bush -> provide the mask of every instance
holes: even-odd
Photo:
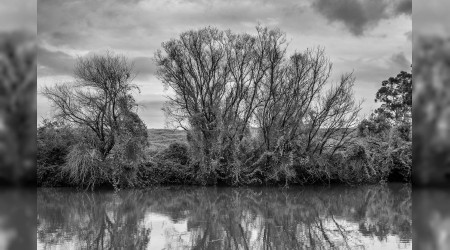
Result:
[[[103,167],[100,157],[100,153],[91,145],[85,142],[81,142],[74,145],[69,152],[66,157],[66,162],[62,166],[62,172],[68,176],[68,180],[72,183],[78,186],[85,187],[93,189],[96,185],[103,184],[107,179],[107,171]]]
[[[351,147],[347,148],[343,153],[344,156],[338,165],[340,170],[337,174],[340,180],[353,183],[389,181],[387,180],[400,181],[410,181],[412,164],[412,144],[408,134],[410,130],[405,129],[404,125],[393,126],[386,131],[379,131],[374,134],[369,134],[358,138]]]
[[[182,165],[187,165],[189,162],[189,149],[187,145],[183,143],[179,143],[177,142],[169,145],[169,147],[161,152],[160,157],[160,159],[173,162],[174,163]]]
[[[361,139],[357,141],[343,152],[344,157],[343,157],[341,163],[340,161],[337,168],[336,177],[341,181],[347,183],[372,183],[382,181],[386,179],[389,173],[390,165],[381,164],[382,160],[380,156],[383,156],[382,152],[383,152],[380,142],[371,140],[366,138],[367,139]]]
[[[37,133],[37,186],[60,186],[66,184],[64,178],[61,167],[65,164],[66,157],[70,150],[70,147],[78,140],[75,131],[65,124],[55,121],[44,120],[42,125],[38,128]]]
[[[205,174],[193,149],[183,143],[172,143],[167,148],[144,155],[148,151],[140,141],[126,135],[118,138],[116,145],[107,158],[103,160],[95,145],[95,137],[87,130],[72,128],[56,122],[47,122],[38,129],[38,181],[40,186],[56,186],[71,185],[92,188],[101,185],[110,185],[115,188],[130,187],[143,187],[160,184],[195,184],[208,185],[212,184],[243,185],[278,184],[283,185],[339,182],[355,184],[362,183],[373,183],[391,180],[410,181],[412,154],[408,126],[392,126],[385,130],[371,129],[382,127],[373,121],[365,121],[370,127],[369,133],[362,134],[346,146],[333,153],[329,150],[314,153],[307,151],[303,140],[292,142],[280,137],[272,150],[259,148],[260,138],[246,137],[238,144],[221,150],[229,150],[223,155],[230,155],[227,159],[220,158],[212,162],[215,176]]]
[[[186,183],[194,183],[193,172],[193,165],[190,164],[190,154],[188,146],[186,144],[177,142],[169,145],[169,147],[161,151],[152,157],[149,162],[140,165],[138,171],[139,185],[146,186],[158,184],[166,184],[175,183],[179,184]]]
[[[361,137],[374,136],[379,136],[383,133],[387,131],[392,127],[391,125],[385,117],[380,115],[374,116],[376,115],[372,115],[369,119],[365,119],[358,124],[358,129],[357,127],[358,135]]]

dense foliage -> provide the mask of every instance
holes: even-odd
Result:
[[[132,82],[132,67],[123,56],[118,56],[108,52],[104,55],[97,55],[78,59],[74,72],[75,82],[57,84],[51,87],[46,87],[41,91],[53,104],[55,108],[55,118],[67,123],[80,134],[72,140],[73,144],[65,152],[65,162],[59,167],[63,175],[67,177],[70,183],[81,186],[92,187],[106,183],[111,184],[115,187],[124,186],[133,186],[137,181],[137,172],[139,164],[143,162],[143,150],[147,143],[147,132],[144,124],[136,113],[136,103],[131,94],[132,90],[137,88]],[[44,124],[43,132],[47,130],[45,126],[50,124]]]
[[[404,72],[384,82],[375,96],[383,105],[368,119],[358,122],[360,103],[355,101],[353,93],[354,79],[351,74],[344,74],[336,84],[329,83],[332,65],[322,48],[310,49],[287,57],[284,32],[257,27],[256,35],[240,34],[209,28],[182,33],[180,37],[162,44],[163,49],[154,55],[158,66],[158,76],[175,94],[167,103],[165,110],[174,123],[187,131],[186,143],[174,142],[159,149],[149,147],[146,127],[134,111],[135,103],[130,91],[135,87],[131,82],[132,69],[125,59],[111,54],[80,59],[75,71],[77,82],[69,88],[67,83],[44,89],[43,93],[56,105],[56,118],[68,125],[62,125],[46,122],[39,130],[39,185],[58,185],[62,183],[88,187],[106,184],[116,187],[145,186],[158,184],[245,185],[277,184],[281,185],[340,182],[349,183],[369,183],[396,180],[409,181],[411,174],[412,157],[411,150],[411,105],[412,75]]]
[[[412,106],[412,74],[403,71],[395,77],[390,77],[389,79],[382,82],[382,86],[376,94],[376,102],[383,102],[382,106],[375,111],[376,113],[397,121],[404,121],[411,118]]]
[[[42,126],[39,127],[37,131],[37,163],[38,167],[37,170],[37,182],[38,186],[56,186],[63,185],[62,167],[65,163],[68,152],[69,153],[70,149],[77,141],[78,135],[76,135],[77,131],[66,125],[61,122],[44,120]]]

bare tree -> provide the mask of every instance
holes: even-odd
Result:
[[[57,84],[52,87],[43,87],[42,94],[46,97],[51,100],[56,109],[55,116],[80,126],[87,126],[94,132],[98,139],[98,149],[103,159],[107,156],[115,144],[115,140],[120,127],[120,121],[134,104],[131,96],[130,91],[137,87],[131,82],[132,78],[132,67],[123,56],[116,56],[109,52],[105,56],[95,55],[91,57],[83,58],[79,58],[76,64],[74,72],[76,80],[72,83],[67,83]]]
[[[225,61],[226,57],[224,42],[226,38],[223,32],[218,31],[217,29],[207,28],[196,32],[192,31],[181,34],[179,39],[163,43],[165,54],[160,51],[156,53],[156,60],[159,67],[158,75],[166,85],[175,91],[175,97],[170,99],[169,106],[166,111],[175,117],[180,124],[184,121],[188,120],[190,127],[197,133],[198,147],[204,157],[204,161],[209,164],[213,154],[212,149],[213,145],[217,140],[217,136],[219,125],[219,114],[221,107],[221,102],[225,94],[229,71]]]
[[[262,105],[257,111],[257,119],[263,135],[266,150],[273,150],[280,138],[289,143],[304,143],[303,150],[312,153],[321,152],[331,145],[335,146],[332,151],[336,151],[347,140],[350,133],[355,126],[359,107],[354,101],[352,90],[354,80],[350,74],[342,76],[341,81],[335,86],[326,91],[323,90],[327,85],[331,73],[332,65],[326,57],[322,48],[318,48],[314,50],[307,50],[303,53],[295,53],[288,62],[273,63],[274,72],[266,79],[262,93]]]
[[[117,184],[118,180],[111,180],[115,176],[119,176],[120,167],[110,170],[114,173],[105,173],[106,170],[98,166],[109,158],[114,158],[107,164],[109,169],[111,165],[118,166],[132,162],[137,162],[137,156],[143,150],[141,146],[146,144],[147,133],[145,126],[135,112],[136,103],[131,94],[132,90],[138,87],[132,83],[133,77],[133,65],[129,63],[125,57],[108,52],[104,55],[96,55],[78,59],[74,71],[75,79],[74,83],[61,83],[54,86],[43,88],[42,94],[52,101],[55,108],[55,117],[75,125],[80,129],[87,129],[92,135],[85,135],[85,139],[74,146],[68,155],[66,168],[74,181],[93,187],[103,177]],[[85,167],[92,165],[96,167]]]
[[[280,31],[257,27],[257,36],[246,34],[235,34],[230,31],[222,31],[212,28],[208,28],[182,33],[179,39],[174,39],[163,44],[163,51],[158,51],[155,56],[156,61],[159,67],[158,75],[165,84],[175,92],[175,96],[170,99],[166,110],[171,117],[175,118],[179,125],[190,131],[190,140],[194,142],[192,146],[201,154],[205,166],[213,166],[223,162],[232,162],[234,158],[231,154],[249,132],[249,126],[260,100],[259,96],[262,82],[269,68],[268,58],[284,41],[284,36]],[[188,124],[187,128],[184,124]]]
[[[299,142],[305,144],[302,150],[311,153],[323,153],[325,149],[332,154],[348,140],[360,109],[353,99],[352,87],[354,82],[351,74],[343,76],[341,81],[326,92],[332,67],[321,48],[293,54],[290,58],[286,58],[286,41],[285,34],[279,30],[257,27],[256,35],[240,34],[209,28],[182,33],[179,39],[173,39],[163,44],[163,51],[156,52],[155,59],[159,68],[158,77],[176,93],[168,103],[166,111],[181,126],[189,131],[189,138],[191,145],[202,166],[210,173],[218,170],[215,166],[224,167],[219,171],[227,173],[239,178],[239,172],[257,159],[242,154],[248,144],[245,140],[251,137],[249,132],[252,126],[257,126],[262,135],[260,145],[253,150],[258,151],[275,152],[280,146],[280,139],[284,141],[281,146],[292,152]]]

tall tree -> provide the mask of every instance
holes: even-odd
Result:
[[[334,152],[346,142],[356,119],[360,107],[354,102],[352,90],[353,80],[352,75],[345,75],[339,83],[326,92],[331,66],[322,49],[308,50],[304,53],[295,53],[291,58],[286,58],[286,41],[285,34],[279,30],[257,27],[255,35],[245,34],[238,34],[209,27],[196,31],[183,32],[179,38],[163,43],[163,49],[155,54],[159,77],[175,94],[168,103],[166,111],[178,124],[189,131],[189,141],[204,172],[215,174],[220,172],[238,181],[242,169],[247,167],[257,160],[254,153],[244,153],[252,150],[248,142],[251,138],[251,128],[256,126],[261,133],[254,151],[266,150],[273,151],[280,139],[285,139],[291,146],[296,141],[307,141],[308,149],[313,152],[321,152],[333,145],[329,151]]]
[[[380,115],[383,115],[387,118],[395,121],[406,122],[411,121],[412,103],[412,74],[407,72],[402,71],[395,77],[390,77],[389,79],[382,82],[382,86],[376,94],[375,102],[380,102],[383,104],[375,112]]]
[[[307,50],[303,53],[294,53],[287,62],[273,60],[268,74],[264,82],[261,94],[263,105],[257,109],[257,120],[262,131],[266,150],[272,150],[277,146],[280,138],[292,146],[301,140],[303,144],[303,150],[311,153],[322,152],[325,148],[330,147],[330,141],[334,141],[331,151],[335,152],[348,140],[356,121],[360,108],[354,99],[352,90],[354,79],[351,74],[343,75],[340,81],[337,85],[325,90],[329,83],[332,65],[322,48]]]
[[[182,126],[190,130],[190,136],[194,149],[197,148],[202,162],[209,167],[213,163],[225,158],[223,154],[226,148],[232,147],[244,138],[244,134],[248,132],[249,122],[253,117],[253,113],[258,104],[258,96],[262,80],[268,69],[267,58],[271,50],[278,47],[278,39],[282,39],[281,32],[261,28],[257,28],[258,36],[253,36],[246,34],[235,34],[230,31],[220,31],[211,27],[195,31],[190,31],[182,33],[179,38],[163,43],[163,51],[158,51],[155,56],[159,69],[158,74],[161,80],[175,92],[175,96],[168,102],[167,112]],[[188,127],[183,126],[187,123]]]

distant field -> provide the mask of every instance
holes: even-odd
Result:
[[[148,129],[148,136],[150,145],[150,149],[155,150],[157,150],[168,147],[171,143],[178,142],[187,142],[186,135],[186,131],[182,130],[162,129]]]
[[[171,143],[178,142],[182,142],[187,143],[187,140],[186,135],[187,135],[186,131],[182,130],[164,129],[148,129],[148,135],[150,146],[150,150],[159,150],[165,148],[167,148]],[[256,136],[258,128],[252,128],[251,131],[252,136]],[[352,133],[356,133],[356,130],[355,132]]]

